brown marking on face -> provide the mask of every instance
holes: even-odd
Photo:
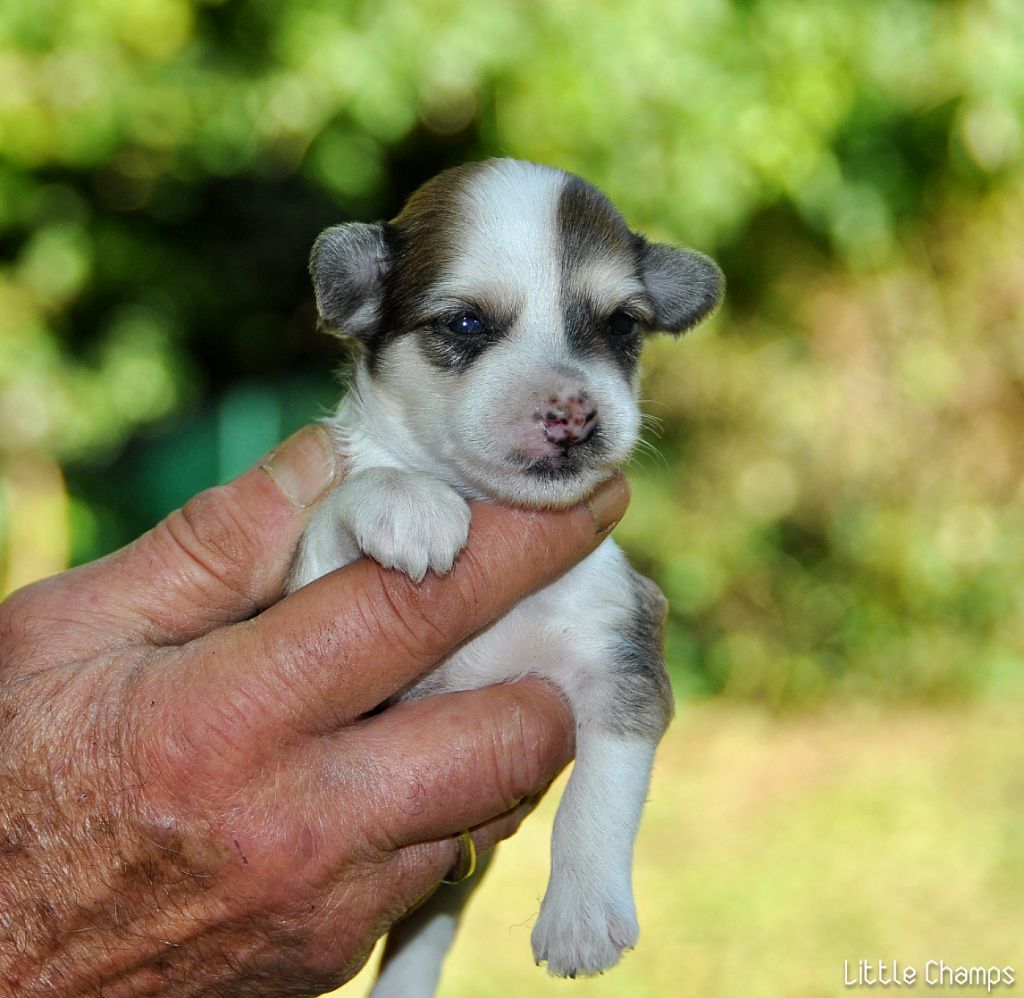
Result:
[[[611,356],[628,376],[635,368],[642,345],[642,334],[639,329],[632,335],[623,337],[610,334],[607,324],[608,316],[595,307],[606,307],[608,303],[593,301],[585,289],[579,286],[576,277],[591,261],[603,259],[621,259],[623,273],[639,274],[639,254],[643,241],[631,231],[608,198],[598,190],[578,177],[568,175],[559,199],[557,221],[561,268],[561,307],[565,336],[574,351],[583,355],[602,353]]]
[[[385,340],[411,331],[422,323],[430,292],[450,269],[459,251],[459,232],[465,221],[465,192],[475,177],[488,168],[486,161],[458,165],[442,172],[417,189],[400,212],[386,227],[392,263],[388,280],[383,319],[370,345],[371,356],[379,351]]]
[[[603,255],[619,255],[628,260],[631,267],[636,265],[636,238],[609,199],[601,192],[580,178],[572,175],[566,175],[566,181],[560,195],[557,213],[557,223],[564,277],[569,277],[589,259]]]
[[[414,331],[425,358],[442,372],[461,373],[490,345],[502,339],[515,324],[525,304],[510,297],[508,287],[476,287],[452,298],[438,297],[435,292],[460,261],[480,208],[473,200],[471,189],[483,174],[501,167],[502,161],[490,160],[458,166],[442,173],[416,191],[400,214],[387,226],[393,262],[380,339],[371,345],[371,358],[394,338]],[[483,333],[466,337],[446,330],[445,321],[469,313],[483,321]]]

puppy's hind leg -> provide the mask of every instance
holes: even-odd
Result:
[[[672,712],[671,692],[663,662],[660,633],[664,602],[654,585],[634,574],[635,605],[626,630],[612,642],[609,671],[603,681],[584,684],[568,694],[576,720],[576,762],[555,818],[552,840],[550,880],[531,939],[536,961],[545,961],[551,975],[569,977],[597,974],[617,963],[623,950],[634,947],[639,933],[632,890],[633,847],[648,789],[655,750]]]
[[[452,943],[460,917],[470,896],[479,884],[493,854],[492,850],[479,856],[476,871],[468,878],[456,884],[443,884],[418,907],[393,926],[388,934],[378,977],[368,998],[434,998],[443,961]]]

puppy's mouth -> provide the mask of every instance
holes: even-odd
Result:
[[[556,453],[539,457],[515,450],[508,454],[508,463],[532,478],[550,480],[568,479],[599,468],[604,462],[608,451],[608,445],[598,430],[590,435],[586,440],[573,446],[558,450]]]

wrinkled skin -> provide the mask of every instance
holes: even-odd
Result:
[[[200,495],[132,545],[110,557],[22,589],[0,606],[0,994],[312,995],[351,978],[392,923],[436,887],[456,858],[455,834],[470,827],[481,850],[508,835],[572,753],[572,721],[556,690],[532,680],[370,711],[532,590],[546,584],[597,546],[628,500],[621,478],[604,484],[587,506],[554,513],[475,506],[469,545],[451,575],[415,585],[402,575],[361,560],[281,600],[289,559],[315,499],[337,474],[322,431],[307,427],[239,480]]]

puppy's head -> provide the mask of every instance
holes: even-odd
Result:
[[[321,320],[332,330],[362,343],[362,369],[382,401],[428,456],[482,493],[526,505],[568,505],[581,499],[626,458],[638,435],[637,364],[644,336],[653,331],[683,332],[711,313],[720,297],[724,280],[715,264],[697,252],[651,243],[631,231],[605,196],[577,177],[552,168],[514,160],[493,160],[449,169],[419,188],[392,223],[339,225],[322,232],[312,251],[311,268]]]

